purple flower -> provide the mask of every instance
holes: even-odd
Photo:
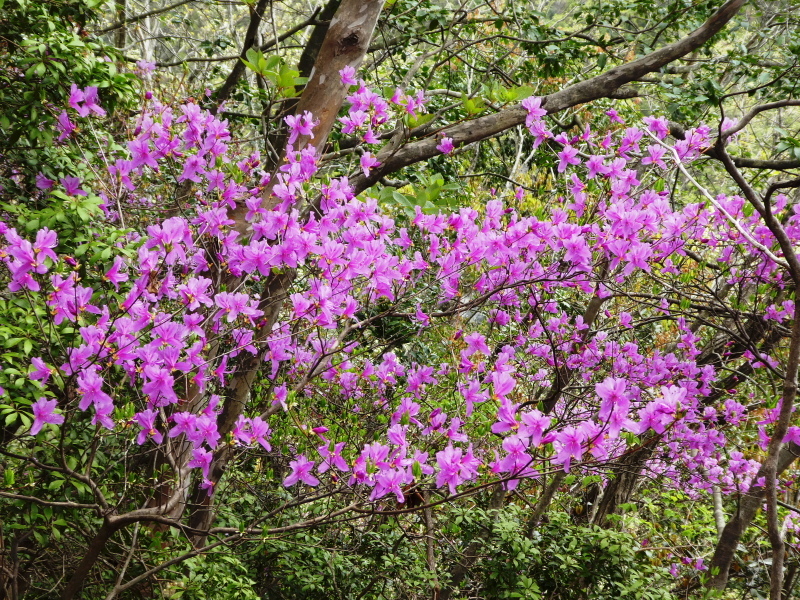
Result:
[[[177,181],[182,182],[188,180],[197,183],[201,183],[200,175],[204,175],[207,161],[199,155],[191,155],[185,159],[183,170]]]
[[[48,400],[42,397],[32,404],[32,411],[34,416],[34,420],[30,432],[31,435],[37,435],[45,424],[60,424],[64,423],[64,415],[54,413],[57,406],[57,400]]]
[[[450,154],[454,149],[453,140],[448,137],[443,137],[440,143],[436,146],[437,150],[438,150],[444,154]]]
[[[78,177],[65,177],[60,180],[61,185],[63,186],[65,191],[68,196],[87,196],[88,194],[84,190],[80,189],[81,181]]]
[[[53,368],[49,367],[40,357],[34,357],[31,361],[35,371],[30,372],[28,376],[31,380],[39,380],[45,386],[51,375],[55,372]]]
[[[193,434],[196,428],[196,424],[197,416],[189,412],[179,412],[172,415],[172,420],[175,425],[169,432],[168,434],[170,438],[176,437],[181,434],[186,434],[188,438]]]
[[[565,171],[568,165],[575,165],[580,164],[580,159],[577,158],[578,150],[571,146],[565,146],[563,150],[556,155],[560,158],[557,170],[560,174]]]
[[[85,114],[82,114],[82,108],[79,104],[84,101],[84,92],[78,88],[76,84],[73,83],[71,86],[70,95],[68,102],[69,106],[78,112],[80,116],[85,116],[88,114],[88,110]]]
[[[98,88],[95,86],[87,86],[84,91],[84,111],[87,113],[82,115],[80,109],[78,113],[82,116],[87,116],[90,111],[101,117],[106,115],[106,111],[97,104],[98,98]]]
[[[365,152],[360,159],[360,164],[363,171],[366,177],[369,177],[369,173],[371,169],[375,167],[380,166],[381,163],[369,152]]]
[[[223,292],[216,295],[215,300],[216,305],[221,309],[217,314],[220,318],[224,314],[228,323],[233,322],[240,314],[252,319],[262,315],[263,311],[254,308],[249,304],[250,298],[246,293],[231,293]]]
[[[643,119],[649,130],[655,134],[659,139],[663,139],[669,134],[669,122],[663,117],[658,118],[649,116]]]
[[[580,460],[584,452],[583,445],[583,435],[581,431],[569,425],[555,435],[554,448],[557,452],[556,456],[551,461],[556,464],[562,464],[565,472],[569,471],[572,459]]]
[[[43,173],[39,172],[36,177],[36,187],[42,190],[46,190],[51,188],[54,185],[55,181],[50,179],[46,177]]]
[[[535,410],[521,415],[522,424],[519,433],[520,437],[528,437],[530,440],[530,445],[537,448],[543,441],[544,431],[550,426],[551,418],[544,415],[538,410]]]
[[[303,455],[298,455],[297,460],[290,461],[289,465],[293,472],[283,480],[283,486],[289,487],[301,481],[311,486],[315,486],[319,484],[319,480],[310,473],[315,465],[314,461],[310,461]]]
[[[450,443],[443,451],[437,452],[436,458],[439,469],[436,480],[436,485],[441,487],[447,484],[452,495],[456,493],[456,487],[465,481],[472,479],[477,475],[477,469],[481,462],[473,454],[471,445],[465,454],[461,448],[454,448]]]
[[[370,500],[375,500],[384,496],[390,493],[394,493],[397,499],[398,503],[403,503],[405,500],[401,485],[405,483],[405,472],[399,469],[382,470],[376,475],[375,480],[376,484],[370,496]]]
[[[347,86],[351,86],[357,84],[355,77],[355,70],[352,66],[348,65],[339,71],[342,83]]]
[[[522,101],[521,106],[526,109],[528,115],[526,124],[529,129],[532,123],[537,120],[546,115],[547,111],[541,107],[542,99],[541,97],[531,96]]]
[[[157,64],[150,62],[144,60],[140,60],[135,63],[140,73],[144,74],[149,73],[155,70]]]
[[[208,415],[200,415],[195,422],[195,431],[188,435],[190,439],[196,447],[201,445],[204,441],[212,449],[216,447],[221,436],[218,430],[216,418]]]
[[[163,434],[158,431],[155,427],[155,421],[158,416],[157,412],[151,409],[148,409],[134,415],[134,421],[142,428],[136,439],[137,445],[143,445],[148,438],[152,437],[157,444],[163,443]]]
[[[480,381],[472,379],[467,385],[460,385],[459,390],[464,398],[466,405],[466,415],[467,417],[471,416],[475,404],[482,402],[488,399],[488,394],[482,391]]]
[[[462,351],[463,354],[468,357],[478,352],[479,352],[487,356],[491,354],[491,352],[486,342],[485,336],[477,332],[473,332],[464,336],[463,340],[467,344],[467,348]]]
[[[402,399],[397,410],[392,415],[391,423],[394,424],[399,423],[404,424],[413,423],[418,426],[422,424],[414,417],[419,413],[420,405],[414,402],[413,398],[407,396]]]
[[[662,160],[667,150],[664,147],[656,145],[650,145],[647,147],[648,155],[642,158],[642,164],[655,164],[662,169],[666,169],[667,167],[666,163]]]
[[[291,115],[285,117],[285,121],[289,129],[289,137],[286,144],[292,145],[297,140],[299,136],[307,136],[313,139],[313,129],[320,121],[314,120],[312,115],[309,111],[305,111],[303,115],[299,116]]]
[[[519,423],[516,418],[516,415],[518,404],[508,402],[506,398],[502,398],[500,407],[498,410],[497,421],[493,424],[491,429],[493,433],[501,433],[518,429]]]
[[[513,390],[516,384],[516,380],[507,372],[493,372],[490,377],[493,385],[493,390],[495,398],[504,399]]]
[[[57,118],[56,125],[60,133],[58,139],[59,143],[65,140],[77,129],[70,119],[66,111],[62,111]]]
[[[346,472],[350,470],[348,464],[341,455],[341,453],[345,445],[345,442],[339,442],[334,445],[332,451],[329,447],[333,444],[322,445],[317,449],[323,460],[317,469],[318,473],[323,473],[330,469],[332,465],[342,472]]]
[[[208,479],[209,470],[213,457],[212,453],[202,448],[197,448],[193,450],[193,458],[186,464],[190,468],[201,468],[204,478]]]
[[[157,155],[155,151],[151,151],[149,141],[145,138],[138,138],[128,142],[128,148],[131,154],[131,169],[135,169],[144,166],[148,166],[155,170],[158,170],[158,163],[156,159]]]
[[[587,175],[587,179],[593,179],[598,174],[605,175],[610,172],[610,168],[604,165],[604,156],[592,155],[587,159],[586,166],[588,170]]]
[[[285,383],[277,387],[274,391],[275,397],[272,402],[272,406],[279,405],[282,407],[284,411],[288,410],[287,400],[288,398],[288,390]]]
[[[117,256],[114,261],[112,267],[104,274],[103,278],[104,280],[112,283],[117,291],[119,290],[119,283],[128,281],[129,277],[125,272],[120,270],[125,264],[121,257]]]
[[[77,380],[77,384],[78,392],[82,397],[79,403],[79,410],[86,410],[91,405],[95,405],[96,408],[108,405],[113,405],[113,399],[101,389],[105,380],[97,374],[98,366],[92,366],[82,370],[78,375]]]

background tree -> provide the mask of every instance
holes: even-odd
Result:
[[[199,96],[218,117],[236,119],[231,141],[223,125],[190,101],[171,111],[142,94],[143,114],[117,114],[102,134],[91,90],[103,77],[58,86],[51,115],[63,110],[78,132],[61,122],[59,156],[83,156],[82,171],[56,164],[34,181],[43,161],[26,163],[18,140],[11,143],[6,168],[15,186],[4,220],[19,231],[57,230],[58,247],[45,231],[32,248],[44,262],[26,258],[27,247],[12,229],[5,229],[8,310],[4,464],[9,532],[3,584],[11,597],[54,589],[64,597],[107,595],[420,596],[556,597],[565,586],[584,588],[588,597],[654,597],[725,585],[738,543],[747,545],[733,571],[738,592],[790,596],[797,566],[790,559],[782,586],[785,529],[778,520],[779,503],[793,507],[791,413],[796,368],[794,230],[791,174],[769,180],[770,172],[795,168],[792,99],[796,78],[791,6],[741,9],[743,2],[613,6],[560,7],[481,4],[460,6],[342,1],[300,15],[297,6],[259,3],[242,12],[242,40],[229,71],[199,69],[176,26],[209,15],[192,3],[141,7],[117,3],[103,33],[163,66],[144,78],[170,96]],[[476,262],[457,255],[459,229],[424,215],[452,206],[478,208],[458,218],[508,237],[518,219],[544,240],[534,223],[570,222],[553,243],[513,267],[500,259],[507,237]],[[602,443],[584,432],[622,372],[637,412],[625,435]],[[411,460],[403,482],[376,483],[375,472],[400,468],[363,444],[384,444],[390,425],[408,426],[426,459]],[[397,233],[407,254],[360,264],[361,243],[348,228],[381,239],[380,226]],[[488,471],[450,481],[439,478],[467,434]],[[677,157],[697,160],[659,172],[673,157],[638,121],[652,113],[669,113]],[[344,485],[343,469],[318,470],[328,440],[346,443],[347,469],[368,463],[361,485]],[[636,167],[636,195],[621,190],[611,155],[570,180],[563,173],[602,150]],[[534,415],[551,437],[515,450],[521,414]],[[305,248],[289,234],[318,235],[317,221],[335,219],[330,248]],[[370,189],[385,211],[338,193],[335,177],[348,174],[356,192]],[[748,141],[770,130],[765,118],[784,125],[773,156]],[[688,505],[702,518],[694,529],[652,514]],[[653,202],[643,189],[660,197],[657,235],[636,220]],[[766,494],[768,540],[747,533]],[[414,285],[400,283],[384,260],[404,260]],[[309,140],[321,155],[313,167],[293,152]],[[361,272],[343,276],[337,243]],[[333,306],[343,279],[353,300]],[[383,104],[358,87],[387,88]],[[35,130],[52,131],[52,120],[32,116]],[[212,61],[222,44],[198,44]],[[689,130],[703,116],[717,131]],[[66,581],[46,565],[68,563]],[[722,119],[743,98],[736,123]],[[392,431],[394,462],[405,446]],[[660,137],[667,123],[650,121],[650,132]],[[36,67],[20,82],[39,86]],[[73,284],[45,280],[48,268]],[[26,213],[17,208],[26,192],[33,202]],[[608,212],[623,199],[643,203]],[[344,200],[342,221],[328,215]],[[166,45],[152,45],[156,25]],[[603,227],[621,237],[610,246]],[[682,405],[674,384],[692,401]],[[119,424],[106,434],[104,417]],[[680,579],[665,579],[669,563]]]

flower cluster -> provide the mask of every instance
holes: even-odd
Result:
[[[724,420],[745,417],[741,405],[729,400],[722,409],[704,405],[717,375],[712,365],[699,363],[699,339],[684,319],[670,317],[670,303],[657,303],[651,312],[673,322],[680,341],[671,349],[641,348],[624,333],[635,325],[625,309],[601,315],[607,325],[589,335],[589,324],[563,301],[565,295],[609,301],[620,284],[653,271],[678,274],[677,263],[693,239],[717,249],[722,263],[742,252],[757,259],[733,270],[736,281],[775,281],[781,274],[760,248],[774,246],[769,232],[743,213],[742,199],[719,197],[717,205],[692,204],[674,210],[666,193],[643,185],[637,166],[666,169],[673,153],[655,143],[642,150],[640,143],[649,134],[663,142],[668,126],[660,118],[600,135],[587,128],[580,136],[554,135],[547,127],[539,97],[523,101],[535,146],[550,138],[559,144],[557,172],[568,174],[567,197],[544,217],[524,215],[498,198],[488,200],[482,212],[467,207],[449,214],[427,214],[418,207],[413,218],[400,224],[373,199],[355,197],[346,178],[316,182],[317,156],[314,147],[291,148],[273,181],[256,173],[257,155],[237,162],[231,154],[227,124],[190,102],[177,110],[155,103],[141,114],[127,154],[110,164],[113,201],[134,202],[146,178],[172,170],[176,182],[196,184],[200,198],[189,216],[173,216],[150,226],[135,248],[135,261],[117,255],[99,279],[120,296],[117,309],[102,300],[109,290],[82,285],[74,260],[59,254],[57,233],[42,228],[31,241],[2,223],[0,257],[8,275],[8,291],[36,296],[50,311],[54,325],[77,328],[77,340],[57,365],[35,358],[28,375],[55,395],[70,380],[77,394],[60,396],[62,410],[92,411],[92,422],[115,431],[116,396],[123,385],[137,391],[139,408],[133,417],[137,444],[189,443],[186,467],[198,469],[210,494],[215,485],[209,474],[215,450],[222,443],[273,451],[269,413],[250,417],[240,414],[230,430],[220,430],[218,394],[239,377],[248,357],[265,363],[273,408],[292,410],[289,397],[312,399],[334,396],[353,413],[367,411],[384,425],[358,446],[333,434],[341,430],[336,418],[322,417],[278,451],[291,453],[285,485],[319,485],[322,475],[368,489],[372,501],[391,495],[403,503],[405,488],[428,477],[452,493],[485,473],[504,479],[511,488],[549,468],[590,470],[624,454],[632,436],[660,436],[665,450],[650,467],[676,478],[679,463],[691,471],[698,487],[747,488],[756,464],[737,453],[725,456]],[[365,333],[390,316],[421,332],[437,322],[450,327],[453,314],[463,318],[450,363],[420,364],[369,347]],[[377,130],[399,108],[412,116],[424,109],[424,97],[397,91],[388,102],[345,69],[341,81],[355,87],[341,131],[377,144]],[[271,303],[254,284],[299,269],[280,317],[269,323],[263,318]],[[709,128],[699,127],[671,146],[680,161],[694,160],[709,143]],[[64,423],[55,400],[41,399],[34,407],[33,435],[47,425]],[[307,113],[286,119],[290,146],[302,137],[313,139],[314,116]],[[583,391],[580,403],[561,393],[529,410],[531,396],[550,394],[554,377]],[[69,105],[80,115],[99,114],[95,91],[74,89]],[[238,235],[230,211],[244,205],[252,235]],[[787,231],[800,240],[800,215],[789,216]],[[299,201],[319,195],[318,209],[301,213]],[[366,151],[360,162],[365,174],[379,163]],[[452,152],[453,140],[443,137],[438,150]],[[769,318],[783,319],[787,308],[775,306]],[[242,282],[234,288],[220,283],[225,278]],[[252,188],[243,184],[245,176],[258,180]],[[770,357],[751,357],[763,365]]]

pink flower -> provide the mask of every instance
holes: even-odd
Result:
[[[73,83],[71,86],[70,95],[68,102],[69,106],[78,112],[81,116],[85,116],[88,114],[88,110],[85,114],[81,114],[83,110],[80,106],[80,103],[84,101],[84,95],[83,91],[78,88],[76,84]]]
[[[557,455],[551,461],[556,464],[562,464],[565,472],[569,472],[571,461],[574,459],[580,460],[584,452],[583,445],[583,432],[570,425],[556,434],[554,445]]]
[[[59,132],[58,141],[62,142],[70,136],[75,129],[75,124],[69,120],[69,116],[65,110],[63,109],[56,120],[56,126]]]
[[[143,60],[140,60],[136,62],[137,68],[141,74],[149,73],[155,70],[157,64]]]
[[[466,405],[466,415],[467,417],[471,416],[475,404],[485,401],[488,396],[486,393],[481,391],[481,385],[479,381],[475,380],[470,380],[468,384],[459,386],[459,390],[464,398]]]
[[[313,487],[319,484],[319,480],[310,473],[314,467],[315,462],[309,460],[303,455],[298,455],[297,460],[290,461],[289,465],[293,472],[283,480],[284,487],[289,487],[301,481]]]
[[[380,166],[381,163],[369,152],[365,152],[360,159],[360,164],[363,171],[366,177],[369,177],[370,170],[375,167]]]
[[[125,264],[121,257],[117,256],[114,261],[112,267],[104,274],[103,278],[104,280],[112,283],[117,291],[119,290],[119,283],[128,281],[129,277],[124,271],[120,270]]]
[[[155,421],[158,417],[158,413],[152,409],[148,409],[139,413],[134,416],[134,421],[142,428],[137,437],[136,441],[138,445],[143,445],[148,438],[152,437],[157,444],[163,443],[163,434],[155,428]]]
[[[384,496],[390,493],[394,493],[399,503],[403,503],[405,500],[401,485],[405,483],[405,472],[399,469],[381,470],[376,476],[375,479],[376,484],[370,496],[370,500],[375,500]]]
[[[64,188],[65,192],[68,196],[86,196],[88,195],[84,190],[80,189],[81,181],[78,177],[65,177],[60,180],[61,184]]]
[[[193,458],[186,464],[190,468],[201,468],[204,478],[208,479],[209,471],[213,457],[212,453],[202,448],[196,448],[193,452]]]
[[[577,158],[578,150],[571,146],[565,146],[563,150],[556,155],[560,158],[557,170],[560,174],[565,171],[568,165],[575,165],[580,164],[580,159]]]
[[[647,147],[648,155],[642,158],[642,164],[656,164],[662,169],[666,169],[667,165],[662,159],[666,152],[664,147],[656,145],[650,145]]]
[[[519,430],[519,437],[530,437],[530,445],[537,448],[543,441],[544,431],[550,426],[551,418],[543,414],[537,410],[521,414],[522,424]]]
[[[171,439],[181,434],[186,434],[189,438],[196,428],[195,424],[197,419],[197,416],[189,412],[179,412],[172,415],[172,420],[175,425],[169,432],[168,434]]]
[[[493,384],[493,388],[494,396],[501,399],[506,397],[512,391],[516,384],[516,380],[507,372],[495,372],[491,374],[490,379]]]
[[[478,352],[488,356],[491,352],[486,342],[485,336],[476,332],[474,332],[464,336],[464,341],[467,345],[466,349],[461,351],[468,357]]]
[[[46,190],[51,188],[54,185],[55,181],[48,178],[41,172],[36,175],[36,187],[42,190]]]
[[[106,115],[106,111],[97,104],[98,96],[98,88],[95,86],[87,86],[84,91],[84,111],[87,113],[82,115],[80,109],[78,113],[82,116],[87,116],[90,111],[101,117]]]
[[[669,122],[663,117],[658,118],[649,116],[644,118],[643,120],[647,125],[649,130],[655,134],[659,139],[663,139],[669,134]]]
[[[285,117],[285,121],[289,129],[289,135],[287,144],[292,145],[297,140],[299,136],[307,136],[313,139],[313,129],[320,121],[314,120],[312,115],[309,111],[305,111],[303,115],[298,116],[292,115]]]
[[[64,423],[64,416],[54,412],[57,406],[57,400],[48,400],[43,397],[37,400],[32,406],[32,411],[34,416],[34,420],[30,432],[31,435],[37,435],[45,424],[60,424]]]
[[[454,149],[453,140],[448,137],[443,137],[440,143],[436,146],[437,150],[438,150],[444,154],[450,154]]]
[[[502,433],[506,431],[513,431],[519,429],[519,423],[516,418],[516,415],[518,404],[508,402],[507,400],[503,399],[497,415],[497,421],[493,424],[491,429],[493,433]]]
[[[53,368],[49,367],[40,357],[34,357],[31,361],[35,371],[30,372],[28,376],[31,380],[39,380],[45,386],[51,375],[55,372]]]
[[[587,179],[593,179],[598,174],[605,175],[610,172],[610,168],[604,165],[604,156],[590,155],[586,163],[586,166],[588,170],[587,175]]]
[[[321,445],[317,450],[323,458],[323,460],[317,469],[319,473],[323,473],[330,469],[332,465],[341,471],[346,472],[350,470],[348,465],[341,455],[341,453],[345,445],[345,442],[339,442],[334,445],[333,444]],[[331,445],[333,445],[333,449],[331,451]]]
[[[528,114],[527,120],[529,121],[526,125],[530,128],[530,123],[546,115],[547,111],[541,107],[542,99],[541,97],[531,96],[522,101],[521,106],[525,108]]]
[[[355,77],[355,70],[352,66],[348,65],[339,71],[342,83],[347,86],[351,86],[357,84]]]

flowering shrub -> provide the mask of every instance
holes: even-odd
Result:
[[[37,318],[39,356],[10,364],[38,393],[28,404],[10,387],[3,395],[7,414],[22,414],[7,455],[41,468],[55,499],[67,480],[90,502],[64,500],[66,508],[90,508],[103,517],[111,533],[133,522],[187,523],[193,536],[258,532],[269,516],[230,529],[213,527],[208,513],[237,457],[264,456],[280,496],[302,503],[333,494],[347,500],[325,517],[406,505],[415,489],[455,498],[500,481],[506,490],[564,473],[604,477],[609,467],[643,446],[653,448],[645,468],[696,497],[702,492],[745,493],[765,484],[752,453],[731,449],[730,435],[746,448],[766,447],[780,410],[762,396],[720,392],[721,367],[734,360],[774,373],[781,353],[747,345],[704,353],[698,319],[724,330],[728,318],[755,317],[783,328],[795,310],[791,297],[759,295],[746,309],[706,303],[719,279],[730,289],[781,289],[791,284],[775,234],[738,196],[711,195],[698,186],[698,201],[677,205],[664,185],[665,176],[697,159],[713,142],[711,128],[699,126],[674,143],[667,140],[668,122],[659,118],[571,137],[549,130],[540,98],[523,101],[533,145],[553,149],[564,195],[531,215],[514,207],[526,196],[480,198],[481,210],[466,206],[450,214],[416,207],[411,217],[352,192],[347,177],[322,176],[315,148],[292,146],[302,136],[314,136],[314,115],[289,116],[287,158],[274,175],[259,172],[259,155],[235,156],[226,123],[191,102],[175,107],[151,101],[136,119],[133,136],[94,181],[38,179],[41,194],[71,199],[97,194],[93,218],[123,225],[136,210],[156,211],[159,201],[154,191],[185,184],[196,193],[164,219],[144,221],[141,231],[128,230],[98,255],[89,241],[76,249],[50,226],[29,233],[0,222],[5,302],[22,302]],[[345,70],[341,80],[354,87],[341,130],[376,145],[381,126],[424,110],[425,96],[397,91],[387,101]],[[75,86],[59,121],[64,142],[75,134],[75,124],[102,114],[94,89]],[[103,469],[130,462],[133,455],[155,466],[135,480],[101,480]],[[798,216],[779,195],[770,210],[782,216],[791,245],[800,241]],[[367,150],[357,161],[365,174],[381,163]],[[444,136],[437,147],[444,156],[455,152],[453,140]],[[742,427],[755,419],[759,440]],[[719,265],[710,275],[702,261]],[[793,427],[786,441],[800,442]],[[245,212],[243,228],[234,217]]]

